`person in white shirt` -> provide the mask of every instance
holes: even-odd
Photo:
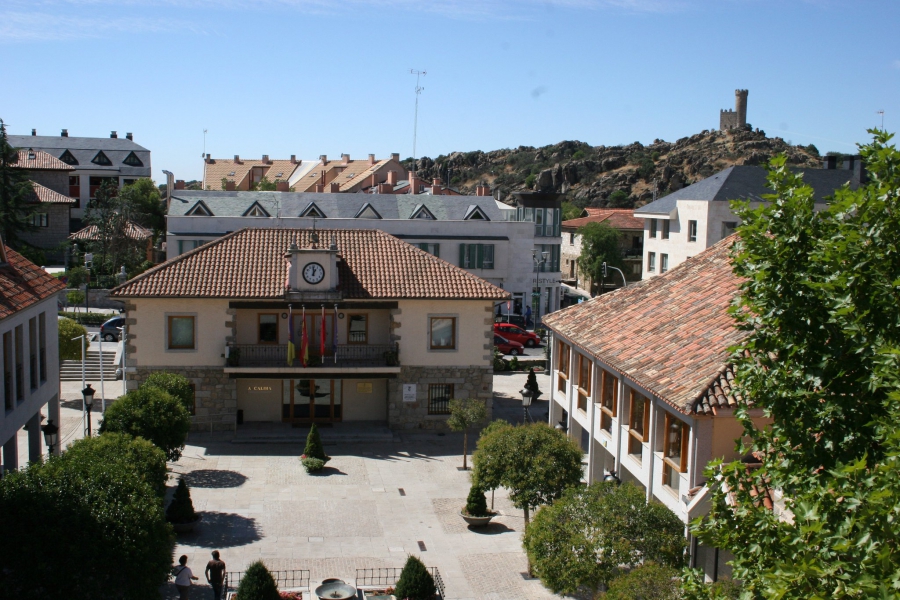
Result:
[[[175,583],[180,595],[180,600],[188,600],[192,580],[198,580],[199,578],[194,576],[190,568],[186,566],[188,556],[182,555],[179,559],[179,565],[173,569],[175,576]]]

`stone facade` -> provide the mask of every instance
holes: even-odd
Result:
[[[744,89],[737,89],[735,92],[735,109],[720,110],[720,124],[719,129],[724,131],[727,130],[742,128],[747,125],[747,104],[748,90]]]
[[[35,207],[35,213],[42,213],[47,215],[47,226],[38,226],[34,230],[20,233],[21,240],[44,250],[47,260],[62,263],[66,251],[61,247],[67,240],[69,233],[69,225],[70,207],[66,204],[53,204],[43,203]]]
[[[192,420],[191,431],[226,431],[235,430],[237,414],[237,389],[235,380],[229,378],[228,374],[224,373],[221,367],[132,367],[127,376],[127,390],[136,389],[153,372],[164,371],[181,375],[190,380],[195,385],[195,414]]]
[[[447,429],[447,415],[428,415],[428,384],[454,384],[454,398],[476,398],[484,400],[487,405],[488,422],[492,417],[493,379],[493,368],[488,366],[453,367],[402,367],[401,372],[397,378],[389,380],[388,391],[388,426],[393,429],[403,430],[416,429]],[[403,384],[416,384],[416,402],[412,403],[403,402]]]

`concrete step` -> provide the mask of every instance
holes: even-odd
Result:
[[[324,446],[329,446],[354,443],[374,443],[397,442],[401,439],[385,425],[360,427],[352,425],[338,423],[330,427],[324,426],[319,428],[320,435]],[[231,443],[246,444],[305,444],[309,429],[303,428],[282,427],[281,424],[270,424],[275,427],[257,427],[252,425],[239,425]]]

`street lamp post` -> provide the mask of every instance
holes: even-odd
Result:
[[[52,419],[48,419],[47,423],[41,427],[43,433],[45,438],[45,443],[48,448],[51,457],[53,453],[58,441],[59,428],[54,424]]]
[[[522,397],[523,413],[523,424],[534,420],[530,418],[529,408],[533,399],[533,392],[529,389],[524,389],[520,391]]]
[[[540,311],[540,304],[542,299],[542,295],[540,291],[539,274],[544,264],[546,264],[550,253],[546,251],[542,251],[539,259],[537,249],[532,249],[532,255],[534,266],[534,286],[538,289],[537,293],[532,290],[532,300],[534,328],[537,328]],[[537,302],[535,305],[535,297],[537,297]]]
[[[87,426],[85,430],[85,437],[91,437],[92,433],[91,418],[91,414],[94,398],[95,390],[88,384],[82,391],[85,406],[87,415]]]

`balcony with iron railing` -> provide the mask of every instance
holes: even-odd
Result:
[[[399,371],[399,345],[395,344],[345,344],[336,346],[336,353],[331,345],[326,346],[325,356],[320,355],[319,346],[310,345],[308,362],[305,368],[301,359],[301,348],[298,344],[295,348],[295,358],[288,363],[288,344],[238,344],[230,346],[226,363],[226,371],[238,372],[248,370],[285,370],[314,368],[331,370],[340,369],[376,369],[388,368]]]

